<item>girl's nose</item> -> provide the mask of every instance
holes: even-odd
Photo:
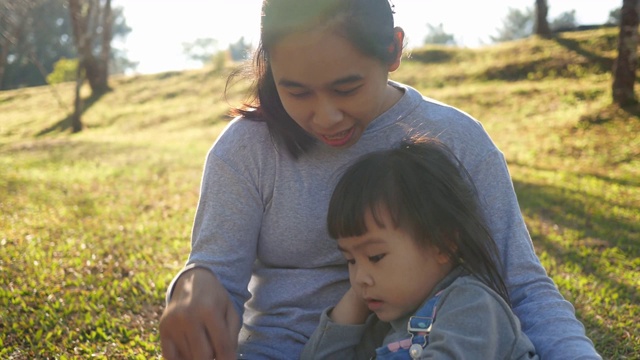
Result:
[[[374,283],[373,279],[369,272],[364,268],[360,267],[357,267],[351,271],[355,272],[354,273],[354,283],[360,286],[372,286]]]
[[[342,121],[344,116],[341,110],[334,104],[328,99],[320,99],[317,104],[314,112],[313,121],[315,124],[323,129],[330,129],[336,124]]]

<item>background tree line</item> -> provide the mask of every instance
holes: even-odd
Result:
[[[576,10],[565,11],[549,21],[548,20],[548,13],[549,7],[546,0],[536,0],[534,6],[523,9],[509,8],[506,15],[502,21],[501,27],[496,29],[497,34],[489,37],[494,43],[521,39],[535,34],[547,37],[554,33],[565,31],[578,30],[580,27],[576,17]],[[428,31],[423,41],[423,44],[458,45],[454,35],[446,32],[442,24],[435,26],[431,24],[427,24]],[[598,26],[617,26],[620,24],[621,12],[621,8],[616,8],[609,11],[607,23],[601,24],[592,24]]]
[[[606,24],[593,24],[597,26],[619,26],[620,30],[618,42],[618,54],[612,70],[613,79],[612,86],[612,96],[615,103],[624,106],[638,103],[634,90],[638,59],[637,53],[638,39],[638,29],[640,14],[640,0],[622,0],[622,7],[611,10]],[[555,33],[579,29],[575,10],[563,12],[549,23],[548,18],[549,5],[546,0],[535,0],[533,7],[529,7],[523,10],[510,8],[496,36],[490,36],[493,42],[509,41],[524,38],[534,34],[546,38],[551,38]],[[442,24],[435,26],[427,23],[428,33],[424,40],[424,44],[456,45],[455,36],[445,31]]]
[[[109,74],[118,74],[137,65],[128,60],[124,52],[110,46],[113,39],[119,38],[124,39],[131,29],[127,24],[122,7],[110,7],[111,0],[0,0],[0,90],[47,84],[47,76],[53,72],[57,63],[62,60],[61,67],[75,68],[81,52],[84,56],[84,66],[88,80],[98,86],[96,81],[106,83],[105,77]],[[64,76],[62,80],[74,80]],[[62,59],[74,59],[66,62]]]
[[[75,112],[79,120],[74,122],[74,131],[80,131],[79,115],[81,111],[80,87],[86,78],[91,88],[92,96],[98,96],[109,90],[108,75],[120,73],[137,65],[128,60],[125,53],[111,46],[113,39],[118,38],[124,39],[131,29],[127,24],[122,7],[111,7],[111,0],[0,0],[0,90],[39,85],[55,82],[77,80]],[[636,102],[633,88],[637,66],[638,18],[640,0],[622,0],[622,7],[611,10],[607,24],[620,26],[620,34],[617,59],[613,70],[613,101],[623,104]],[[574,10],[563,13],[549,22],[547,18],[549,6],[546,0],[535,0],[532,7],[522,10],[510,8],[497,35],[490,38],[494,42],[513,40],[535,34],[550,38],[554,32],[574,29],[578,27]],[[228,52],[219,51],[215,39],[207,38],[184,44],[184,53],[193,60],[204,62],[223,63],[227,56],[240,61],[250,52],[251,46],[242,39],[231,45]],[[424,43],[456,45],[455,36],[447,33],[441,23],[438,27],[428,24],[429,31]]]

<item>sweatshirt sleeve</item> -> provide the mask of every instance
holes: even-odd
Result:
[[[374,315],[370,315],[364,324],[352,325],[337,324],[330,319],[328,315],[333,308],[333,306],[323,312],[320,319],[320,323],[306,344],[299,359],[304,360],[339,359],[369,359],[375,355],[376,344],[381,343],[384,336],[382,333],[382,328],[375,325],[380,323]]]
[[[168,290],[168,301],[176,279],[186,270],[193,267],[206,268],[213,272],[229,293],[240,316],[243,314],[244,304],[250,296],[247,286],[251,277],[252,266],[256,258],[258,240],[264,208],[257,181],[228,163],[218,156],[215,145],[209,152],[206,160],[201,184],[200,195],[192,231],[190,255],[185,268],[175,278]]]
[[[530,340],[521,332],[518,320],[512,312],[507,303],[494,292],[489,290],[479,283],[463,281],[463,285],[453,285],[444,292],[440,299],[435,321],[429,337],[429,344],[425,349],[422,355],[422,359],[436,359],[440,360],[449,359],[504,359],[535,360],[539,359]]]
[[[499,150],[495,149],[485,156],[482,161],[467,169],[472,177],[479,195],[481,207],[488,222],[491,233],[497,243],[503,265],[503,275],[506,281],[514,313],[518,316],[524,331],[534,344],[539,355],[545,359],[602,359],[597,353],[591,340],[586,336],[584,326],[577,320],[572,304],[565,300],[543,267],[534,251],[533,245],[522,216],[504,156]]]

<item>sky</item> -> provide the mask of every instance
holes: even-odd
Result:
[[[126,20],[132,31],[123,42],[113,44],[118,48],[126,50],[128,59],[139,62],[136,73],[152,73],[201,67],[199,63],[189,61],[184,53],[182,44],[201,38],[215,38],[221,51],[244,36],[247,43],[258,44],[259,28],[261,0],[113,0],[113,6],[123,6]],[[496,36],[510,7],[523,10],[534,5],[535,0],[390,0],[395,6],[395,23],[405,30],[409,47],[419,46],[428,32],[427,24],[435,26],[442,24],[445,32],[453,34],[459,46],[475,47],[491,43],[490,36]],[[601,24],[607,21],[610,11],[621,6],[621,0],[548,0],[549,10],[548,21],[564,12],[575,10],[578,24]]]

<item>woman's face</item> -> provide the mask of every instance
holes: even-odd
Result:
[[[329,29],[323,29],[288,35],[281,39],[270,51],[270,61],[276,87],[284,108],[297,124],[310,134],[328,146],[343,148],[351,146],[357,142],[371,121],[395,104],[401,96],[401,91],[387,84],[388,72],[398,69],[400,61],[399,57],[393,64],[387,65],[375,58],[364,55],[359,51],[346,39],[337,35]]]

